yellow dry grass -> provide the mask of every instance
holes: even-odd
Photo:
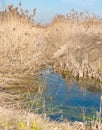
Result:
[[[91,73],[89,77],[97,78],[99,73],[101,73],[100,68],[98,65],[100,64],[99,60],[102,54],[102,18],[97,16],[88,14],[86,11],[79,13],[73,10],[71,10],[73,11],[69,14],[65,16],[64,15],[60,15],[56,16],[49,26],[47,28],[47,38],[46,38],[48,42],[50,47],[49,51],[50,53],[49,54],[52,59],[55,60],[54,63],[57,64],[56,67],[60,66],[58,67],[64,69],[65,69],[68,71],[72,71],[74,76],[78,75],[77,73],[81,73],[78,71],[82,71],[86,70],[88,71],[90,67],[92,69]]]
[[[0,18],[1,16],[0,23],[1,21],[0,34],[0,72],[14,73],[18,73],[32,70],[37,70],[40,65],[44,63],[45,59],[44,59],[46,47],[46,42],[44,38],[44,30],[41,28],[36,27],[29,18],[30,16],[27,17],[26,14],[23,14],[21,13],[11,6],[10,6],[8,11],[2,12],[1,11]]]
[[[19,111],[13,110],[9,110],[2,107],[0,107],[0,129],[3,130],[7,129],[8,130],[74,130],[72,129],[77,130],[101,130],[102,128],[102,124],[99,122],[93,122],[88,125],[84,125],[86,124],[81,122],[76,122],[64,121],[62,122],[52,121],[42,115],[37,115],[32,113],[28,113],[21,110]]]

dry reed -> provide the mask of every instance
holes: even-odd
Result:
[[[36,75],[36,71],[50,64],[50,65],[54,64],[56,68],[57,67],[61,68],[66,69],[73,72],[73,75],[77,75],[77,71],[81,71],[80,76],[82,76],[82,69],[93,77],[93,69],[97,68],[98,73],[95,73],[95,77],[98,74],[101,80],[102,68],[101,58],[102,53],[101,48],[102,50],[102,18],[98,17],[94,15],[89,15],[87,11],[79,13],[76,11],[72,10],[71,13],[65,16],[61,15],[56,16],[52,22],[47,27],[34,23],[34,17],[36,13],[36,9],[34,9],[33,14],[29,16],[28,10],[24,11],[21,7],[21,2],[18,8],[14,8],[11,4],[5,11],[0,12],[0,25],[1,23],[0,30],[0,88],[13,84],[12,83],[20,85],[21,79],[19,78],[25,77],[29,75],[32,76]],[[71,129],[78,130],[102,130],[102,123],[95,121],[93,125],[92,122],[86,127],[85,123],[75,122],[72,125],[67,121],[60,123],[47,120],[49,119],[41,118],[40,116],[29,113],[28,115],[23,113],[17,114],[20,112],[13,109],[13,112],[6,110],[8,109],[0,108],[0,129],[18,129],[16,130],[22,129],[27,130],[25,129],[32,130],[73,130]],[[15,95],[9,95],[6,93],[1,93],[0,97],[4,106],[7,100],[13,101],[15,106],[15,102],[14,98],[20,98]],[[27,88],[30,85],[28,84]],[[90,69],[92,72],[91,74]],[[15,111],[15,116],[14,114]]]

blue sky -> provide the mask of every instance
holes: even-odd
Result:
[[[54,15],[59,14],[64,14],[68,13],[71,9],[74,9],[79,11],[86,10],[92,13],[94,13],[102,16],[102,0],[22,0],[24,10],[25,9],[29,9],[30,11],[34,9],[35,8],[37,8],[37,14],[35,19],[40,22],[48,22]],[[15,4],[13,5],[17,6],[20,0],[4,0],[0,0],[1,3],[3,3],[3,1],[5,1],[5,5],[11,4]]]

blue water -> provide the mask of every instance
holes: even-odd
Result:
[[[78,121],[83,121],[83,113],[85,116],[86,120],[91,119],[95,116],[97,111],[99,111],[100,101],[101,92],[100,91],[95,93],[96,92],[90,91],[82,87],[79,87],[79,84],[76,82],[71,82],[71,83],[67,81],[67,83],[62,77],[62,76],[56,73],[54,73],[50,70],[45,70],[47,71],[43,71],[42,75],[46,83],[46,89],[45,87],[43,94],[42,92],[42,96],[45,101],[44,108],[45,106],[44,111],[51,119],[56,120],[62,120],[67,119],[73,121],[77,120]],[[43,112],[43,109],[42,110]]]

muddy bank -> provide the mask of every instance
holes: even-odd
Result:
[[[68,72],[72,72],[70,73],[75,77],[80,79],[81,78],[85,79],[90,78],[88,79],[95,78],[97,80],[102,81],[102,41],[101,34],[95,34],[97,35],[91,34],[80,34],[73,36],[72,39],[59,48],[55,53],[54,51],[53,58],[55,63],[54,66],[55,70],[56,68],[61,71],[62,71],[62,75],[63,73],[67,75]]]

